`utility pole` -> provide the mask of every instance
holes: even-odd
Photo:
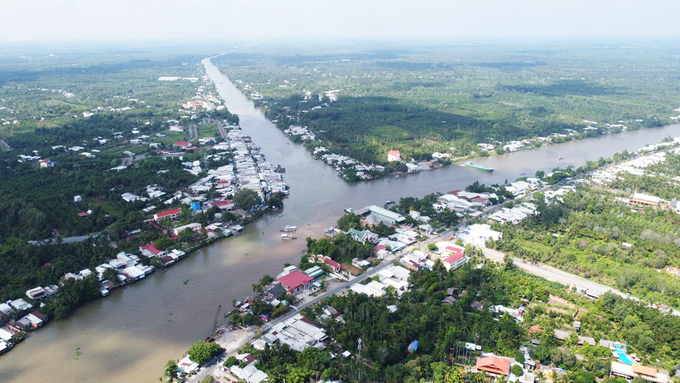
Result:
[[[362,340],[360,337],[358,340],[358,350],[359,348],[358,354],[359,370],[358,379],[359,377],[358,381],[361,382],[361,348]]]

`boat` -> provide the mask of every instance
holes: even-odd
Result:
[[[285,173],[285,168],[283,167],[280,166],[282,165],[277,165],[274,171],[277,172],[281,173]]]
[[[346,208],[344,211],[347,213],[353,213],[353,209],[351,208]]]
[[[287,226],[283,229],[279,231],[284,232],[290,232],[298,230],[296,226],[285,225]]]
[[[222,231],[222,234],[226,237],[231,236],[233,234],[231,230],[226,229]]]
[[[395,202],[396,201],[386,200],[386,205],[394,204]]]
[[[282,240],[294,240],[298,238],[296,237],[294,237],[288,234],[282,234],[281,237]]]
[[[481,165],[476,164],[469,161],[466,161],[464,164],[465,166],[479,170],[490,172],[494,171],[494,168],[492,168]]]
[[[560,157],[559,155],[558,160],[562,160],[565,158],[561,156]]]
[[[400,175],[398,174],[397,175],[396,174],[394,178],[396,179],[399,179],[400,177]]]

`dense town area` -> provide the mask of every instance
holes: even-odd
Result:
[[[43,264],[23,279],[14,279],[9,275],[4,276],[0,309],[0,355],[25,339],[26,332],[40,329],[48,320],[64,318],[72,309],[100,296],[107,296],[114,289],[138,282],[154,271],[171,266],[193,251],[221,238],[239,234],[247,223],[268,211],[275,211],[283,207],[283,199],[288,193],[288,186],[283,179],[284,168],[269,163],[260,149],[238,126],[238,117],[230,114],[212,92],[204,77],[190,101],[181,104],[179,120],[154,121],[154,116],[140,116],[133,111],[115,124],[130,124],[130,130],[112,131],[104,122],[110,115],[100,117],[96,114],[101,108],[85,113],[70,126],[54,129],[41,135],[44,141],[18,137],[7,139],[13,150],[2,153],[14,175],[8,175],[4,188],[12,188],[20,183],[28,185],[26,178],[45,179],[67,177],[76,168],[80,177],[105,178],[104,184],[74,185],[59,191],[58,206],[64,210],[53,217],[38,217],[38,221],[50,221],[54,225],[30,228],[33,240],[18,245],[38,259],[51,257],[52,251],[75,251],[83,256],[54,260]],[[104,244],[101,252],[92,257],[85,248]],[[23,213],[5,209],[4,221]],[[178,81],[182,79],[162,77],[157,81]],[[12,252],[12,246],[3,245],[0,251]],[[223,120],[210,119],[208,115],[221,115]],[[32,283],[23,295],[20,288]]]

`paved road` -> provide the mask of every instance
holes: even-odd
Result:
[[[81,242],[91,237],[98,237],[99,233],[94,234],[82,236],[66,237],[61,238],[61,243],[70,243]],[[29,244],[36,245],[53,244],[57,244],[57,238],[52,239],[39,241],[28,241]]]
[[[187,131],[188,129],[188,142],[192,142],[196,140],[198,138],[197,127],[196,125],[189,125]]]

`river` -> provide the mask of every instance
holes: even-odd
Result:
[[[180,358],[194,341],[205,338],[211,331],[218,306],[222,305],[222,312],[230,310],[232,300],[252,294],[251,286],[264,274],[277,275],[285,262],[297,263],[305,247],[304,237],[323,237],[323,229],[334,223],[346,207],[358,208],[408,196],[420,196],[437,191],[444,192],[466,186],[476,180],[488,184],[513,180],[521,173],[533,174],[539,169],[548,171],[554,167],[581,166],[588,159],[610,156],[625,149],[634,150],[646,144],[660,141],[663,137],[680,135],[680,124],[549,146],[537,149],[475,160],[479,164],[494,167],[496,171],[488,173],[454,165],[445,168],[404,176],[399,179],[388,178],[353,184],[344,183],[331,167],[313,159],[301,145],[292,143],[246,99],[242,93],[206,59],[203,63],[230,111],[239,115],[242,128],[262,150],[269,161],[286,167],[285,179],[292,189],[283,211],[270,215],[248,226],[240,237],[223,240],[198,251],[165,272],[157,272],[136,285],[115,291],[107,298],[97,300],[75,311],[68,319],[51,323],[0,358],[0,382],[46,381],[51,382],[157,382],[167,360]],[[281,242],[279,229],[288,224],[298,226],[297,241]]]

